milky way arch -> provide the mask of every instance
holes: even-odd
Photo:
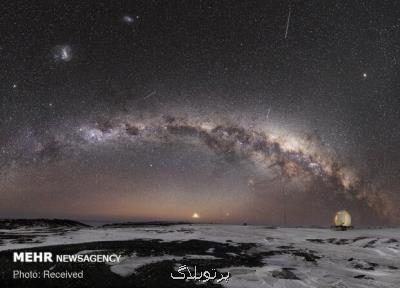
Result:
[[[321,144],[317,137],[310,135],[302,137],[288,137],[230,123],[207,121],[182,117],[165,116],[146,119],[118,118],[81,126],[79,137],[82,145],[96,145],[121,141],[170,143],[176,141],[184,141],[189,138],[192,143],[203,144],[217,154],[222,156],[229,160],[238,157],[243,157],[266,170],[271,170],[286,182],[295,179],[317,179],[321,180],[332,188],[333,193],[338,193],[350,200],[356,200],[363,201],[379,215],[384,217],[391,218],[397,213],[395,208],[391,206],[391,202],[383,192],[368,190],[362,178],[350,167],[338,158],[336,154],[329,150]]]
[[[327,185],[333,193],[343,196],[350,201],[356,200],[364,202],[378,215],[388,219],[396,218],[398,212],[392,203],[389,196],[375,189],[371,189],[352,167],[345,163],[333,152],[322,145],[315,135],[282,135],[257,128],[244,126],[227,121],[204,120],[200,118],[167,116],[153,117],[134,117],[130,115],[122,115],[77,125],[71,125],[69,130],[57,129],[44,137],[40,137],[30,133],[28,138],[30,144],[19,147],[23,152],[14,151],[12,161],[8,161],[7,171],[19,168],[16,158],[24,165],[33,159],[37,161],[58,161],[64,157],[70,158],[75,153],[79,159],[80,151],[90,150],[97,146],[110,145],[149,143],[157,143],[161,145],[166,143],[185,142],[195,145],[205,145],[212,151],[228,160],[247,159],[264,171],[267,179],[268,172],[272,172],[283,181],[299,180],[304,181],[308,179],[321,181]]]

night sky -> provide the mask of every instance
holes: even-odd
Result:
[[[85,219],[152,220],[176,220],[223,223],[256,223],[285,225],[329,225],[336,210],[348,209],[356,226],[400,225],[400,1],[189,1],[7,1],[1,5],[0,32],[0,217],[40,217]]]

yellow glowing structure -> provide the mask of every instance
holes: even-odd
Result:
[[[334,219],[334,224],[336,229],[345,230],[350,229],[352,228],[351,223],[351,217],[348,211],[344,210],[343,210],[336,212]]]

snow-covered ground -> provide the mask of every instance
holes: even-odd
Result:
[[[272,251],[290,251],[294,249],[298,251],[309,251],[320,258],[315,261],[307,261],[294,253],[271,253],[262,260],[265,265],[261,267],[236,266],[217,269],[222,272],[230,272],[232,276],[227,283],[221,282],[226,287],[333,287],[341,288],[349,287],[389,287],[396,288],[400,287],[400,229],[356,229],[348,231],[335,231],[327,229],[283,228],[272,229],[262,226],[220,225],[174,225],[170,226],[136,227],[128,228],[86,228],[53,233],[44,229],[24,228],[9,230],[0,230],[0,235],[29,235],[29,243],[18,243],[4,236],[0,250],[101,241],[108,241],[142,239],[160,239],[165,242],[173,241],[204,240],[222,243],[256,243],[255,248],[245,251],[245,253],[259,253],[266,255]],[[120,264],[110,265],[110,270],[122,276],[131,275],[138,268],[146,264],[172,259],[179,260],[176,256],[164,255],[156,257],[141,257],[133,254],[124,258]],[[211,247],[201,255],[186,255],[186,258],[199,259],[218,259],[213,256],[214,251]],[[230,257],[236,256],[231,253]]]

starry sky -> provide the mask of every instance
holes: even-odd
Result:
[[[400,3],[396,1],[199,1],[173,1],[8,1],[1,6],[0,45],[0,217],[41,217],[104,220],[175,220],[222,223],[251,223],[285,225],[330,225],[335,211],[346,208],[351,214],[355,226],[400,225],[400,84]]]

